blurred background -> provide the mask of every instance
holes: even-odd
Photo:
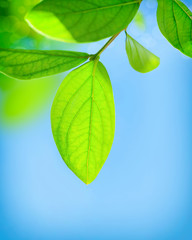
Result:
[[[79,180],[66,166],[59,154],[52,136],[50,121],[50,110],[54,97],[59,86],[66,74],[30,81],[17,81],[0,74],[0,239],[4,240],[11,239],[41,239],[51,240],[68,239],[119,239],[142,240],[192,240],[192,125],[192,60],[182,54],[171,46],[160,33],[156,20],[156,12],[157,4],[155,0],[144,0],[141,5],[141,10],[129,27],[128,33],[162,59],[158,69],[148,74],[141,74],[134,71],[129,65],[125,50],[125,35],[123,34],[105,51],[101,58],[109,73],[113,87],[116,107],[116,133],[113,146],[108,159],[96,180],[88,186]],[[67,49],[94,53],[99,50],[106,41],[83,45],[68,44],[47,39],[35,33],[23,20],[26,12],[39,2],[38,0],[0,0],[0,48],[37,49]],[[185,4],[192,8],[191,0],[184,0]]]

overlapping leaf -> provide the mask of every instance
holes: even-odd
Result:
[[[145,48],[139,43],[129,35],[126,32],[126,49],[130,64],[135,70],[142,73],[146,73],[151,71],[158,67],[160,63],[160,61],[159,57],[158,57],[151,52]]]
[[[26,16],[26,19],[31,26],[42,34],[57,40],[60,40],[70,42],[90,42],[100,40],[111,36],[119,32],[128,26],[131,21],[135,15],[139,7],[141,0],[72,0],[45,0],[33,8],[31,12]]]
[[[89,184],[95,179],[107,158],[111,148],[113,140],[115,127],[115,109],[112,88],[110,80],[106,70],[102,63],[97,60],[85,64],[72,72],[66,77],[58,91],[53,104],[51,113],[52,129],[55,141],[62,157],[67,165],[84,183]]]
[[[89,56],[88,54],[84,53],[65,51],[61,51],[57,50],[53,51],[25,50],[1,49],[0,50],[0,72],[12,77],[19,79],[30,79],[39,78],[60,73],[71,69],[81,64],[87,60]]]
[[[189,56],[190,57],[192,57],[192,13],[181,1],[177,0],[158,0],[158,4],[157,17],[159,27],[162,33],[173,46],[178,49],[183,53]]]

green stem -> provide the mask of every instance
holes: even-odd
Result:
[[[95,54],[93,55],[91,55],[90,60],[94,60],[101,55],[108,46],[116,39],[121,32],[118,33],[111,37],[107,43]]]

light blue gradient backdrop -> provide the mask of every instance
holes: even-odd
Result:
[[[62,160],[58,152],[51,133],[50,118],[51,100],[41,115],[35,117],[31,120],[17,126],[6,126],[1,123],[0,135],[0,239],[36,239],[56,240],[63,239],[119,239],[142,240],[192,240],[192,153],[191,149],[192,119],[192,60],[184,56],[167,42],[160,33],[157,26],[155,15],[156,5],[149,1],[142,2],[142,8],[146,16],[147,26],[147,32],[135,30],[132,23],[129,29],[129,33],[161,58],[161,65],[157,70],[144,75],[136,72],[129,66],[124,47],[125,37],[123,33],[106,51],[101,58],[109,73],[113,85],[116,108],[116,133],[113,146],[108,159],[96,180],[88,186],[81,182],[67,167]],[[82,49],[93,53],[101,47],[104,42],[96,43],[82,46]]]

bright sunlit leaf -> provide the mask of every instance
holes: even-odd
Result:
[[[58,40],[69,42],[88,42],[97,41],[111,36],[119,32],[127,27],[132,20],[136,13],[139,7],[141,0],[109,0],[105,1],[101,0],[54,0],[44,0],[33,8],[26,17],[27,22],[37,31],[42,34],[48,37]]]
[[[67,165],[84,183],[89,184],[95,179],[102,167],[109,154],[113,142],[115,127],[115,111],[112,87],[108,74],[103,64],[97,59],[88,63],[87,63],[70,73],[64,80],[58,91],[53,104],[51,113],[52,129],[56,144],[63,159]]]
[[[126,32],[126,50],[128,57],[130,63],[133,68],[137,71],[142,73],[146,73],[151,71],[158,67],[160,63],[160,59],[159,58],[144,47],[129,35]]]

